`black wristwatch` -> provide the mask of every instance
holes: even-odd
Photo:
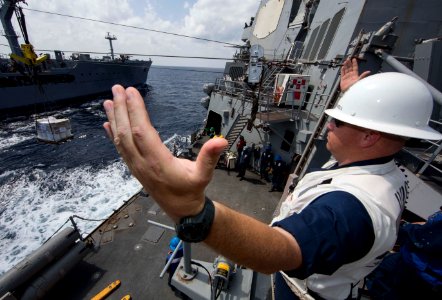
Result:
[[[198,214],[194,216],[187,217],[183,217],[180,221],[175,227],[177,235],[180,239],[186,242],[196,243],[205,240],[209,233],[214,219],[215,213],[215,208],[213,203],[210,199],[206,197],[204,206],[202,211]]]

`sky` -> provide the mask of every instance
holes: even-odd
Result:
[[[237,49],[221,44],[174,36],[137,29],[70,18],[28,10],[33,9],[127,25],[204,38],[236,44],[243,44],[240,40],[245,22],[249,22],[251,16],[255,16],[260,0],[191,0],[185,1],[173,0],[27,0],[27,5],[23,5],[30,42],[36,50],[47,50],[110,52],[109,42],[104,38],[108,31],[118,39],[113,42],[114,51],[120,53],[136,53],[150,55],[174,55],[231,58]],[[154,65],[177,66],[224,67],[225,61],[220,60],[206,60],[152,57]],[[5,38],[3,35],[0,39],[0,53],[6,54],[10,52]],[[14,26],[18,36],[22,36],[20,29],[14,20]],[[20,37],[19,44],[24,41]],[[71,55],[66,51],[64,55]]]

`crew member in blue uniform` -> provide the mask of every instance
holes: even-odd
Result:
[[[411,223],[405,222],[401,225],[397,242],[400,247],[398,252],[389,253],[383,260],[381,264],[367,277],[367,285],[369,292],[370,298],[376,300],[384,299],[393,300],[406,299],[413,295],[420,299],[442,299],[442,206],[441,209],[430,216],[426,222]]]
[[[270,226],[205,197],[204,191],[211,179],[219,156],[228,143],[222,138],[212,139],[204,144],[195,162],[174,157],[163,144],[157,132],[150,122],[143,99],[135,88],[112,87],[114,98],[103,103],[109,121],[103,127],[133,174],[177,225],[178,236],[190,242],[203,242],[227,258],[262,273],[276,273],[276,298],[289,297],[336,299],[348,299],[356,296],[357,285],[379,262],[379,258],[394,245],[398,229],[396,225],[409,192],[407,179],[393,160],[393,155],[403,147],[406,137],[439,140],[442,135],[428,125],[433,103],[432,96],[425,85],[413,77],[397,73],[383,73],[370,76],[365,72],[359,76],[357,60],[345,61],[341,70],[341,90],[345,92],[335,109],[325,111],[332,118],[327,126],[327,148],[334,157],[322,170],[306,174],[282,204],[279,213]]]
[[[252,150],[250,147],[246,146],[243,149],[242,154],[241,154],[238,166],[238,173],[237,177],[240,177],[240,180],[243,180],[247,169],[250,164],[250,162],[252,154]]]
[[[171,258],[173,253],[178,246],[179,246],[179,247],[176,254],[171,263],[167,271],[169,274],[168,280],[168,284],[174,291],[174,287],[171,284],[171,280],[184,254],[182,244],[180,245],[180,239],[175,236],[170,240],[169,245],[169,250],[166,259],[166,264]]]
[[[265,179],[266,181],[270,182],[269,172],[272,166],[274,157],[273,156],[272,148],[271,144],[268,144],[265,148],[263,153],[261,154],[260,165],[260,175],[261,179]]]
[[[283,191],[284,176],[286,165],[286,164],[282,159],[282,157],[278,154],[276,154],[275,157],[271,170],[272,170],[272,181],[271,179],[272,184],[271,188],[268,192],[278,191]]]

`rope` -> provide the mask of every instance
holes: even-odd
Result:
[[[107,219],[91,219],[82,217],[77,215],[74,215],[71,217],[76,218],[86,221],[102,222],[106,220]]]
[[[43,244],[45,244],[47,242],[62,229],[64,226],[65,225],[71,220],[69,219],[67,219],[65,223],[60,226]]]
[[[77,218],[86,221],[102,222],[106,220],[107,219],[91,219],[82,217],[77,215],[73,215],[64,222],[49,238],[45,240],[43,244],[44,244],[47,242],[54,236],[70,221],[71,221],[71,218]],[[76,227],[75,224],[74,227]]]
[[[60,16],[77,19],[95,22],[107,24],[124,27],[154,32],[159,33],[176,36],[199,40],[227,45],[239,47],[241,45],[226,42],[209,39],[180,34],[152,29],[129,25],[121,24],[113,22],[104,21],[90,18],[81,17],[58,13],[53,12],[49,12],[40,10],[27,8],[22,8],[29,11],[31,11]]]

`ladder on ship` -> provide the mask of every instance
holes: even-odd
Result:
[[[231,128],[227,134],[225,138],[227,139],[228,143],[228,145],[225,151],[226,154],[233,145],[244,129],[247,124],[248,120],[248,118],[239,114],[238,114]]]
[[[265,111],[268,113],[270,110],[270,105],[274,98],[274,89],[276,77],[285,67],[286,66],[279,66],[277,65],[270,69],[269,72],[264,79],[261,85],[260,89],[267,100],[266,102],[265,100]]]
[[[267,75],[264,79],[262,84],[261,87],[264,92],[266,92],[269,90],[273,90],[274,84],[275,78],[276,80],[276,75],[280,73],[285,67],[286,66],[276,66],[271,69],[270,69],[268,74]]]
[[[340,92],[339,81],[335,82],[335,86],[333,91],[330,95],[326,103],[319,119],[313,133],[310,138],[299,160],[293,173],[299,177],[301,177],[305,174],[307,165],[308,166],[311,159],[314,154],[315,146],[315,142],[319,137],[323,131],[327,123],[328,118],[324,111],[329,108],[333,107],[339,98]],[[340,79],[340,77],[337,78]]]

